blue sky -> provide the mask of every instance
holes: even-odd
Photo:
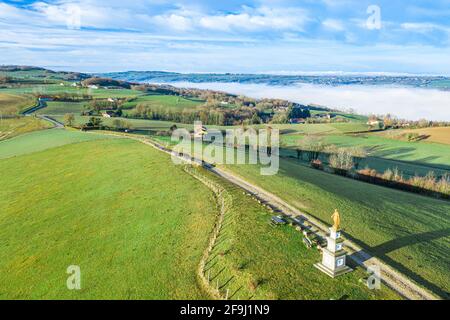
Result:
[[[345,72],[375,72],[437,74],[450,75],[450,0],[369,1],[361,0],[226,0],[222,1],[200,0],[146,0],[126,1],[122,0],[36,1],[0,0],[0,64],[20,64],[46,66],[50,68],[96,72],[134,70],[161,70],[185,72],[239,72],[290,73],[340,71]],[[381,20],[377,25],[378,7]]]

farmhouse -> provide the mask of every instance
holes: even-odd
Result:
[[[306,123],[306,120],[303,118],[292,118],[294,119],[290,119],[289,122],[292,124],[302,124]]]
[[[40,96],[38,99],[39,102],[44,102],[53,101],[53,98],[49,96]]]
[[[106,118],[110,118],[114,116],[114,112],[112,111],[104,111],[106,112],[102,112],[102,117]]]
[[[367,125],[372,126],[379,126],[381,123],[381,121],[377,120],[369,120],[367,123]]]

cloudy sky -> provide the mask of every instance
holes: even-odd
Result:
[[[221,1],[201,0],[129,0],[30,1],[10,0],[0,2],[0,64],[21,64],[42,66],[51,68],[94,72],[134,70],[161,70],[185,72],[256,72],[289,73],[321,71],[415,73],[450,75],[450,0],[372,0],[225,0]]]

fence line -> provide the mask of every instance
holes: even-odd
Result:
[[[205,271],[205,267],[217,242],[219,236],[222,229],[224,218],[230,207],[233,199],[223,187],[204,176],[200,174],[193,168],[189,166],[185,166],[183,170],[212,190],[220,207],[219,214],[209,240],[208,246],[205,250],[201,259],[197,271],[197,275],[201,286],[212,298],[226,300],[228,299],[228,294],[223,295],[220,291],[219,283],[218,279],[216,287],[212,286],[210,283],[210,270]]]

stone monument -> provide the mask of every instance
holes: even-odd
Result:
[[[331,277],[335,278],[336,277],[352,271],[352,269],[346,265],[346,252],[343,244],[344,240],[341,238],[340,225],[341,224],[340,215],[337,208],[332,216],[334,224],[330,229],[329,227],[330,232],[329,236],[326,237],[327,241],[327,247],[322,249],[322,262],[314,265],[317,268]]]

